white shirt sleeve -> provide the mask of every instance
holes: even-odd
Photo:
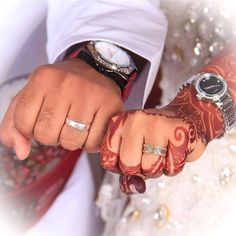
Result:
[[[78,43],[85,41],[98,39],[113,42],[136,53],[151,62],[148,78],[149,83],[145,91],[146,95],[144,97],[146,98],[152,86],[159,64],[163,49],[167,28],[167,22],[163,13],[159,8],[159,0],[138,0],[134,1],[122,0],[72,0],[68,1],[60,0],[48,0],[48,40],[47,49],[49,61],[53,62],[71,46]]]

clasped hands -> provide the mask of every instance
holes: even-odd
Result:
[[[189,86],[181,91],[170,104],[161,109],[157,109],[137,110],[124,112],[112,118],[105,138],[101,150],[101,162],[103,167],[115,173],[120,174],[120,187],[123,192],[127,194],[136,193],[142,193],[146,190],[145,179],[159,177],[163,174],[169,176],[173,176],[179,173],[183,168],[186,162],[197,160],[203,152],[208,142],[217,137],[224,132],[222,119],[216,107],[209,102],[207,103],[198,100],[193,86]]]
[[[183,168],[186,162],[198,159],[204,150],[207,143],[222,132],[222,125],[219,121],[216,108],[210,104],[199,102],[195,96],[194,89],[190,87],[181,91],[169,105],[161,109],[138,110],[122,112],[123,105],[120,89],[115,82],[101,74],[79,59],[74,59],[51,65],[41,66],[30,75],[27,85],[16,95],[9,106],[0,126],[0,141],[7,146],[14,149],[19,159],[25,159],[29,153],[32,139],[46,145],[59,145],[69,150],[75,150],[82,147],[89,152],[101,151],[101,163],[104,168],[121,175],[120,180],[121,190],[126,193],[143,193],[145,189],[145,179],[164,175],[172,176],[180,172]],[[90,125],[89,130],[78,130],[66,124],[67,118]],[[144,144],[162,148],[165,154],[157,152],[144,152]]]

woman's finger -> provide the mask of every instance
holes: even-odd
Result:
[[[119,158],[121,139],[121,133],[123,125],[124,117],[125,113],[122,113],[112,118],[109,124],[107,133],[103,141],[101,149],[101,165],[106,169],[116,173],[120,173],[119,164]]]

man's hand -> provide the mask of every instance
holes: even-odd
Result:
[[[13,100],[7,111],[0,127],[0,141],[7,146],[15,149],[16,153],[20,159],[26,158],[30,149],[30,140],[34,139],[39,142],[46,145],[60,145],[66,149],[75,150],[82,147],[91,152],[98,151],[105,134],[109,120],[114,115],[121,111],[123,107],[122,99],[120,90],[118,86],[115,82],[101,74],[81,60],[77,59],[73,59],[56,64],[40,66],[30,75],[27,85],[23,88]],[[65,124],[66,117],[76,121],[90,125],[89,131],[80,131]]]
[[[133,193],[137,192],[142,193],[145,191],[145,184],[144,179],[147,178],[159,177],[163,174],[170,176],[177,175],[183,168],[186,161],[192,161],[198,159],[204,151],[206,145],[209,141],[223,133],[224,129],[223,121],[218,110],[213,104],[204,102],[198,101],[194,89],[190,87],[177,94],[179,95],[167,106],[162,109],[144,110],[130,111],[122,113],[114,117],[111,122],[101,150],[102,157],[101,162],[104,168],[117,173],[121,174],[120,182],[121,190],[126,193]],[[144,144],[159,146],[167,150],[165,155],[142,152]]]

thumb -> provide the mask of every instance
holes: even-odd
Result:
[[[120,179],[119,180],[120,184],[120,188],[123,193],[128,194],[134,194],[138,193],[141,194],[145,192],[146,188],[145,180],[142,177],[138,176],[126,176],[120,175]]]
[[[18,94],[12,101],[8,108],[0,125],[0,142],[4,144],[6,146],[10,148],[13,148],[18,158],[21,160],[26,159],[30,152],[31,143],[30,139],[29,139],[25,137],[16,129],[14,125],[14,121],[13,116],[14,118],[14,113],[17,102]]]
[[[13,148],[18,159],[22,160],[26,159],[29,155],[31,146],[31,141],[27,138],[25,137],[21,134],[14,128],[16,130],[12,131],[13,141],[14,145]]]
[[[189,154],[188,155],[186,159],[186,162],[191,162],[196,160],[200,158],[204,151],[206,147],[206,144],[205,144],[199,139],[196,143],[192,149],[193,151]]]

